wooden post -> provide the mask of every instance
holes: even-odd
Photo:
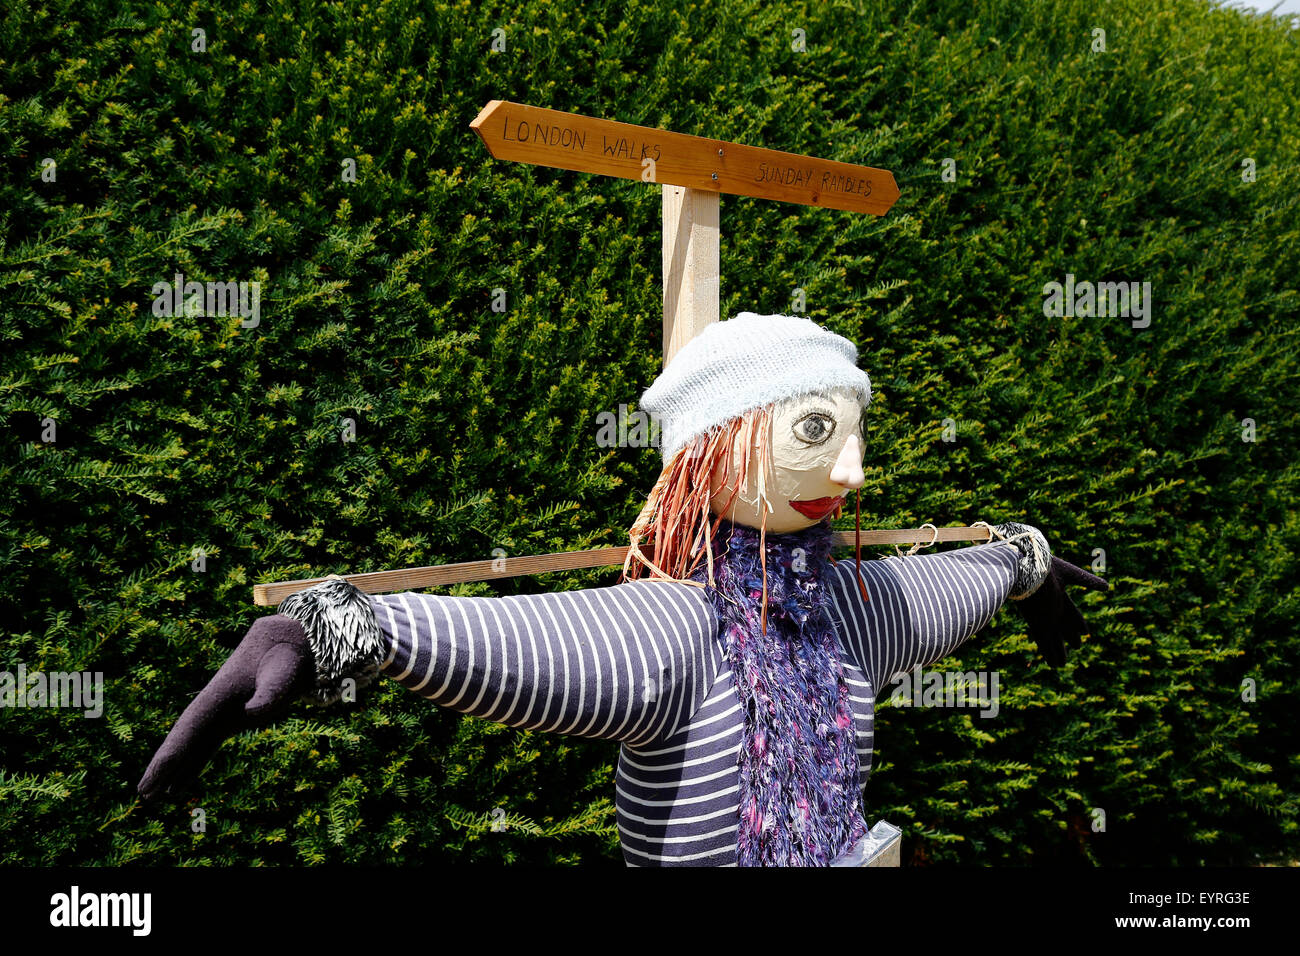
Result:
[[[720,319],[720,196],[717,192],[664,184],[662,195],[663,360],[665,368],[678,351],[707,325]]]

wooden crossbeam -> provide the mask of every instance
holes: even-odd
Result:
[[[542,555],[511,557],[340,576],[366,593],[380,594],[568,570],[621,566],[628,552],[627,545]],[[980,526],[933,528],[861,531],[861,543],[865,545],[922,544],[962,541],[988,541],[990,536],[987,528]],[[274,606],[290,595],[330,578],[320,577],[254,586],[254,603],[259,606]],[[854,531],[841,531],[834,534],[834,544],[838,547],[854,547]]]

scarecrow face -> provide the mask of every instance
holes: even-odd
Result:
[[[715,468],[710,486],[712,511],[740,524],[756,528],[763,524],[763,503],[759,501],[760,442],[771,448],[770,461],[763,477],[767,508],[765,527],[776,534],[809,528],[837,510],[847,493],[865,483],[861,465],[863,456],[862,405],[854,392],[843,388],[790,399],[774,407],[770,434],[751,438],[748,428],[740,430],[733,444],[730,468]],[[727,508],[742,461],[748,459],[746,484]]]

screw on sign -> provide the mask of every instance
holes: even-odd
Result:
[[[653,158],[664,190],[664,368],[638,404],[661,423],[662,468],[622,547],[507,559],[507,575],[622,563],[622,581],[610,587],[503,598],[447,597],[414,589],[502,576],[491,561],[258,585],[254,600],[279,612],[260,619],[167,735],[138,787],[149,798],[183,785],[224,735],[272,720],[305,691],[324,704],[338,700],[343,682],[387,677],[438,705],[506,725],[618,742],[616,806],[625,861],[634,866],[785,865],[879,865],[898,856],[898,828],[866,825],[860,799],[870,771],[875,693],[896,673],[953,653],[1010,599],[1023,614],[1040,651],[1055,665],[1064,663],[1066,641],[1087,630],[1064,586],[1104,589],[1107,583],[1053,555],[1042,533],[1024,524],[943,528],[833,532],[831,524],[863,482],[863,421],[872,387],[852,342],[800,317],[746,313],[718,322],[718,192],[725,192],[884,214],[898,193],[888,172],[494,101],[473,122],[493,156],[639,180],[643,158]],[[863,563],[860,545],[907,542],[915,546],[906,554]],[[915,553],[941,540],[984,542],[944,553]],[[847,542],[859,545],[855,561],[832,562],[831,550]]]

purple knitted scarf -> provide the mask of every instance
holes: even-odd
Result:
[[[740,771],[740,814],[737,858],[740,866],[826,866],[868,831],[860,809],[859,770],[855,729],[825,582],[828,576],[832,531],[828,520],[800,532],[767,536],[767,633],[759,629],[764,585],[757,530],[724,521],[714,542],[716,587],[707,589],[720,621],[719,637],[729,661],[744,714],[744,735],[738,760]],[[707,570],[700,569],[695,578],[707,582]]]

